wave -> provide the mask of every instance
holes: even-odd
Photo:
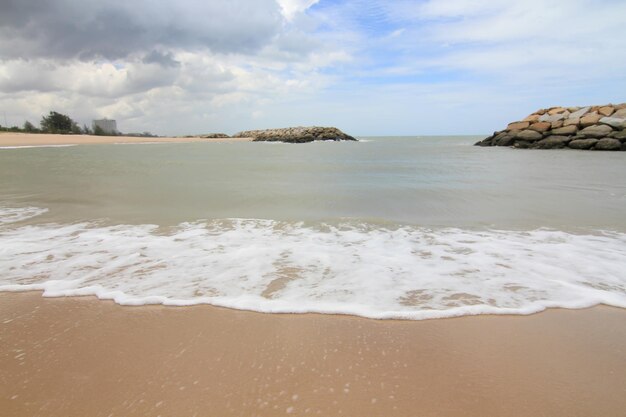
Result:
[[[106,226],[93,222],[70,224],[21,224],[17,222],[45,213],[46,209],[28,208],[0,208],[0,291],[42,290],[49,297],[93,295],[125,305],[161,304],[168,305],[206,304],[271,313],[309,313],[349,314],[379,319],[425,319],[480,314],[531,314],[550,307],[582,308],[600,304],[626,308],[626,234],[608,231],[580,234],[541,229],[532,231],[472,230],[453,228],[432,229],[408,226],[387,227],[359,222],[307,225],[300,223],[250,219],[228,219],[184,223],[165,231],[155,225],[122,225]]]
[[[0,146],[0,150],[9,150],[20,149],[41,148],[55,148],[68,147],[79,146],[75,144],[61,144],[55,145],[49,144],[51,145],[30,145],[8,146]]]
[[[26,207],[12,208],[0,207],[0,225],[5,224],[18,222],[39,216],[49,211],[45,208],[31,207]]]

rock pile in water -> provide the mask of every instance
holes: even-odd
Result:
[[[481,146],[508,146],[518,148],[553,149],[566,148],[586,150],[619,150],[626,151],[626,103],[616,105],[612,105],[580,107],[556,107],[540,110],[530,115],[521,121],[510,123],[505,130],[499,131],[474,145]]]
[[[276,141],[292,143],[304,143],[318,140],[323,141],[356,141],[355,138],[334,127],[294,127],[290,128],[259,130],[245,131],[237,133],[233,137],[237,138],[248,137],[252,138],[256,141]]]
[[[230,136],[226,134],[222,133],[210,133],[208,134],[202,134],[197,137],[210,139],[225,138],[230,138]]]

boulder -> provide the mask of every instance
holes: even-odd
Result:
[[[207,134],[203,134],[198,136],[198,137],[207,139],[222,138],[230,138],[230,136],[226,134],[222,133],[211,133]]]
[[[623,131],[615,131],[609,134],[608,137],[617,139],[623,142],[626,142],[626,130],[621,130]]]
[[[601,138],[606,137],[612,132],[612,128],[607,125],[596,125],[590,126],[585,128],[578,133],[588,138]]]
[[[548,115],[555,115],[564,113],[568,110],[566,108],[560,107],[555,107],[557,108],[553,108],[548,111]]]
[[[542,133],[547,131],[551,129],[551,123],[547,122],[537,122],[532,124],[529,128],[529,129],[537,131]]]
[[[505,134],[499,138],[496,138],[496,145],[499,146],[511,146],[514,144],[515,140],[515,136],[509,134]]]
[[[240,132],[233,136],[234,138],[243,137],[249,137],[256,141],[275,141],[293,143],[302,143],[311,142],[316,140],[327,141],[356,141],[355,138],[334,127],[294,127],[292,128],[257,130]]]
[[[483,147],[492,146],[492,141],[493,137],[488,137],[488,138],[481,140],[475,143],[474,146],[479,146]]]
[[[585,107],[571,113],[569,118],[579,118],[579,119],[590,111],[591,107]]]
[[[515,135],[510,132],[505,131],[501,132],[495,132],[493,136],[492,143],[492,145],[499,146],[512,146],[512,145],[514,141],[514,136]]]
[[[532,123],[536,122],[539,120],[540,116],[539,114],[534,114],[530,115],[521,121],[524,121]]]
[[[570,126],[565,126],[560,128],[554,129],[553,129],[551,133],[555,135],[572,135],[576,133],[578,129],[575,125],[568,125]]]
[[[581,107],[573,106],[564,106],[541,109],[529,115],[522,120],[510,123],[505,130],[495,132],[490,136],[475,144],[481,146],[512,146],[516,148],[526,148],[553,149],[569,147],[573,149],[599,149],[614,150],[620,148],[626,149],[626,103],[620,104],[607,104]]]
[[[570,142],[571,138],[564,136],[548,136],[548,137],[539,141],[535,143],[535,147],[539,149],[558,149],[566,147],[567,143]]]
[[[584,116],[580,119],[580,124],[582,127],[586,127],[597,124],[602,117],[599,114],[595,113],[591,113]]]
[[[540,115],[539,121],[544,122],[550,122],[550,123],[562,120],[566,118],[564,114],[555,114],[551,115],[547,113],[541,116]]]
[[[526,121],[522,121],[518,122],[515,122],[511,123],[507,126],[507,130],[511,131],[527,129],[530,125],[530,123]]]
[[[602,115],[607,117],[612,115],[615,111],[615,109],[611,106],[605,106],[598,109],[598,113]]]
[[[603,138],[605,139],[600,139],[596,144],[594,148],[596,150],[621,150],[622,145],[620,141],[616,139],[610,138]]]
[[[603,118],[599,120],[599,123],[607,125],[619,130],[626,128],[626,119],[613,117],[603,117]]]
[[[517,139],[530,142],[533,141],[541,140],[544,136],[542,134],[534,130],[527,129],[519,132],[515,135],[515,139]]]
[[[569,147],[573,149],[577,149],[586,150],[591,148],[599,141],[596,139],[577,139],[569,142]]]
[[[626,119],[626,107],[623,107],[619,109],[614,113],[613,112],[612,117]]]

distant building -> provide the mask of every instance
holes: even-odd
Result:
[[[108,134],[118,134],[116,122],[115,120],[108,119],[104,118],[106,119],[94,120],[93,119],[92,126],[93,130],[95,131],[97,127],[98,127]]]

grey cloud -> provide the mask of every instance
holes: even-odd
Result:
[[[23,60],[19,60],[4,64],[4,75],[0,74],[0,93],[16,93],[25,91],[49,92],[58,90],[59,87],[57,82],[54,78],[54,73],[57,67],[51,63],[35,63]]]
[[[143,58],[142,62],[148,64],[157,64],[164,67],[176,67],[180,66],[180,62],[179,62],[174,59],[172,54],[167,52],[163,53],[156,50],[154,50],[148,54]]]
[[[271,41],[281,29],[282,19],[276,0],[183,0],[176,2],[157,2],[146,0],[125,1],[121,0],[110,0],[106,2],[95,0],[84,0],[80,2],[69,0],[3,0],[2,11],[0,15],[0,58],[36,57],[92,59],[98,57],[109,59],[120,59],[134,53],[144,54],[158,47],[165,49],[184,49],[205,48],[213,52],[228,53],[253,53]]]

